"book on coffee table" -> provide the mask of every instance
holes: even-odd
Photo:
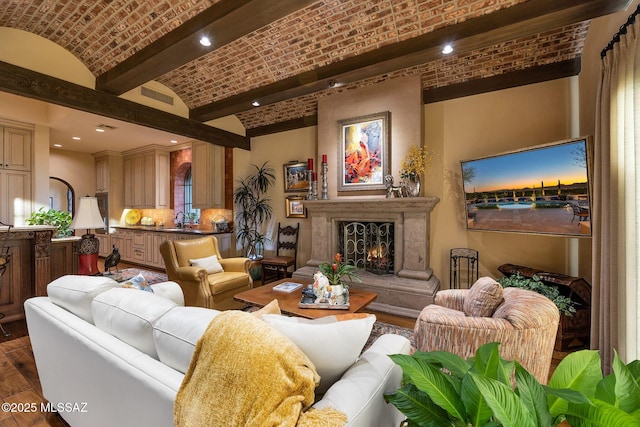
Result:
[[[275,291],[289,293],[301,288],[303,286],[301,283],[289,282],[284,282],[273,287],[274,292]]]

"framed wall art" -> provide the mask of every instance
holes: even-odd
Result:
[[[384,176],[390,173],[389,149],[390,141],[390,113],[388,111],[338,121],[339,134],[338,159],[338,191],[367,190],[374,190],[385,189]]]
[[[307,174],[308,164],[304,162],[292,162],[284,165],[284,192],[299,192],[308,190],[309,183]]]
[[[286,199],[286,218],[306,218],[306,210],[304,207],[304,198],[300,196],[288,196]]]

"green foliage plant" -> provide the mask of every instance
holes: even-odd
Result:
[[[33,211],[25,221],[29,225],[48,225],[56,227],[56,232],[54,236],[55,238],[59,238],[71,236],[72,232],[70,228],[72,217],[69,212],[52,209],[45,210],[43,206],[37,211]]]
[[[233,196],[236,207],[236,236],[246,250],[246,255],[250,257],[255,258],[252,254],[256,254],[256,249],[259,244],[264,244],[266,237],[262,230],[264,223],[272,218],[273,210],[270,198],[266,196],[268,191],[275,183],[275,171],[266,161],[262,166],[252,165],[255,170],[253,174],[238,180],[238,185],[234,191]]]
[[[507,276],[497,279],[503,288],[510,287],[515,287],[536,292],[550,299],[557,307],[562,315],[571,316],[576,313],[576,309],[577,303],[568,297],[561,295],[557,287],[547,285],[541,280],[539,276],[535,275],[530,278],[524,277],[520,274],[516,274],[511,276]]]
[[[582,350],[571,353],[560,362],[547,385],[543,385],[516,361],[506,361],[499,356],[497,342],[480,346],[475,356],[467,360],[445,351],[417,352],[413,355],[393,355],[389,356],[403,369],[403,385],[399,390],[385,395],[385,399],[401,411],[406,417],[405,426],[441,427],[445,426],[486,427],[506,426],[513,427],[543,427],[556,426],[563,422],[573,427],[627,427],[640,426],[640,364],[637,360],[625,365],[614,351],[613,373],[603,378],[599,353],[594,350]]]

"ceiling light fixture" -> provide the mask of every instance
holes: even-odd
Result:
[[[199,41],[201,45],[207,47],[211,46],[211,42],[209,38],[206,36],[202,36]]]
[[[169,141],[173,144],[175,144],[179,141],[175,140],[171,140]]]
[[[444,54],[449,54],[453,52],[453,46],[451,44],[447,44],[443,47],[442,52]]]
[[[63,146],[60,144],[55,143],[57,144],[53,144],[54,147],[60,148]]]
[[[255,107],[259,107],[260,105],[259,101],[256,100],[252,102],[251,105]]]
[[[101,133],[105,132],[105,129],[101,128],[96,128],[96,132],[101,132]]]
[[[72,137],[73,140],[81,140],[81,138],[77,136]]]

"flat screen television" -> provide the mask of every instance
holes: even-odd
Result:
[[[472,160],[461,161],[467,230],[527,233],[585,237],[591,236],[589,150],[590,138],[583,137]]]

